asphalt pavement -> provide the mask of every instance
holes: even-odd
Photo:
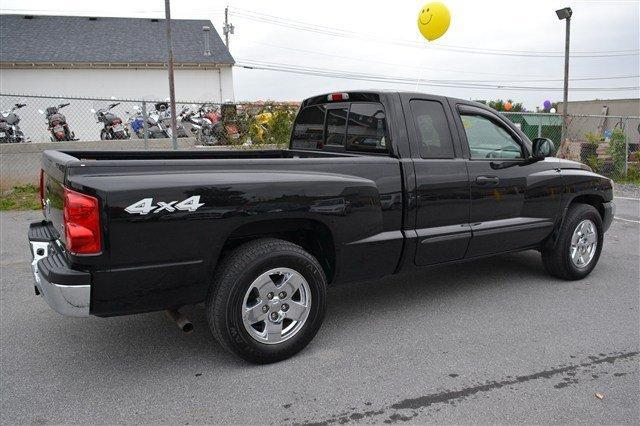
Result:
[[[566,283],[545,274],[537,251],[509,254],[470,263],[431,269],[418,274],[330,288],[326,321],[313,342],[298,356],[277,364],[254,367],[226,353],[210,336],[202,305],[183,310],[194,321],[195,333],[186,336],[161,313],[111,318],[67,318],[54,313],[40,297],[34,297],[26,236],[28,222],[39,218],[39,212],[4,212],[0,215],[1,237],[0,337],[1,385],[0,424],[31,423],[250,423],[449,423],[640,423],[640,200],[617,199],[617,217],[605,238],[604,249],[596,270],[584,280]]]

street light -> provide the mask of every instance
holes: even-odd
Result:
[[[570,24],[572,13],[572,8],[566,7],[555,11],[559,20],[566,20],[565,41],[565,52],[564,75],[563,100],[562,123],[561,143],[563,143],[566,136],[567,124],[568,98],[568,86],[569,64],[570,29]]]

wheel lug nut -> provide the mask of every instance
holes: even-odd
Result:
[[[274,293],[273,292],[269,292],[267,295],[267,297],[269,300],[273,299],[274,295]]]
[[[288,311],[289,307],[289,305],[287,304],[283,304],[281,307],[282,311],[284,312]]]
[[[287,295],[286,292],[283,291],[279,293],[279,298],[282,299],[286,298]]]
[[[266,305],[262,307],[262,311],[263,313],[267,313],[269,309],[270,308]]]
[[[270,316],[272,320],[276,320],[278,318],[278,314],[276,312],[272,312]]]

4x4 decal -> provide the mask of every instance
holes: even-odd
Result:
[[[125,211],[131,214],[145,215],[151,213],[159,213],[164,211],[168,212],[181,211],[188,211],[192,212],[197,210],[200,207],[204,205],[204,203],[200,203],[200,195],[192,196],[182,201],[172,201],[166,202],[158,201],[156,206],[153,202],[153,198],[144,198],[132,204],[125,208]]]

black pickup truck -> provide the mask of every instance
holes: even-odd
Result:
[[[45,219],[29,226],[36,289],[57,313],[74,316],[114,316],[162,310],[175,313],[182,306],[204,302],[210,329],[221,345],[250,362],[265,363],[284,359],[303,349],[316,334],[324,318],[327,286],[343,282],[374,279],[436,265],[464,261],[507,252],[535,249],[541,252],[545,268],[553,276],[574,281],[588,275],[597,264],[603,245],[603,234],[610,226],[614,213],[612,182],[581,164],[552,157],[553,145],[549,139],[529,140],[516,126],[496,112],[478,103],[418,93],[369,91],[325,94],[304,100],[296,118],[288,150],[242,151],[136,152],[44,151],[40,187]]]

